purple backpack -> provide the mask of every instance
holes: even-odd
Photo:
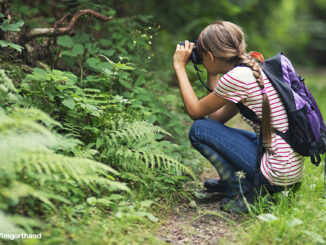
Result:
[[[304,79],[297,74],[289,59],[281,53],[280,53],[264,61],[261,65],[264,72],[279,95],[282,102],[286,110],[289,124],[289,128],[287,132],[283,133],[275,129],[272,130],[279,135],[298,153],[303,156],[310,156],[311,161],[314,165],[318,166],[321,161],[320,155],[325,153],[326,143],[326,129],[324,121],[318,106],[310,91],[304,83]],[[261,122],[252,110],[239,103],[238,107],[241,113],[247,118],[256,123],[261,124]],[[262,149],[257,154],[261,156],[257,158],[257,167],[259,167],[262,154]],[[324,182],[324,199],[325,197],[325,185],[326,163],[325,161]],[[260,138],[260,148],[262,148],[262,142]]]

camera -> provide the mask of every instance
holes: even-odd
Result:
[[[197,40],[193,41],[195,44],[192,50],[192,52],[190,58],[190,59],[194,65],[202,64],[202,61],[201,56],[198,51],[197,46]],[[185,44],[182,40],[179,44],[184,46]]]
[[[192,52],[189,59],[191,60],[194,65],[195,70],[197,71],[197,75],[200,81],[206,89],[210,92],[214,91],[213,90],[207,87],[207,86],[202,80],[199,73],[200,72],[202,71],[197,67],[198,64],[202,64],[202,59],[197,47],[197,40],[193,41],[195,45],[192,50]],[[178,44],[183,46],[186,44],[182,41]]]

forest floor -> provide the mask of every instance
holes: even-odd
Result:
[[[160,227],[158,236],[164,241],[171,244],[231,244],[233,240],[238,226],[244,217],[238,214],[230,214],[220,211],[219,201],[224,197],[214,193],[205,193],[203,189],[195,190],[196,198],[192,201],[184,200],[184,202],[180,202],[175,209],[171,211],[162,226]],[[212,168],[207,167],[201,175],[199,180],[203,182],[210,178],[216,178],[218,173]]]

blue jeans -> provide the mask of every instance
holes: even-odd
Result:
[[[189,137],[192,144],[216,169],[226,189],[227,196],[230,198],[253,189],[254,185],[255,168],[258,148],[258,140],[255,133],[248,131],[229,127],[210,118],[201,119],[195,120],[189,131]],[[260,185],[270,193],[278,192],[284,189],[279,186],[271,185],[260,172]],[[239,179],[238,172],[240,171],[244,172],[245,177]]]

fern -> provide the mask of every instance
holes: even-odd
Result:
[[[77,144],[74,140],[70,140],[57,135],[51,132],[45,125],[51,128],[59,125],[44,113],[35,109],[21,109],[14,110],[12,115],[8,115],[4,112],[0,112],[0,154],[2,158],[0,165],[0,180],[1,184],[0,195],[0,201],[2,206],[6,206],[7,200],[15,200],[14,203],[18,203],[20,199],[30,196],[41,201],[51,208],[55,208],[51,200],[70,203],[72,197],[60,191],[64,183],[66,189],[83,188],[91,192],[99,193],[104,190],[107,193],[118,190],[130,192],[129,188],[123,183],[115,181],[113,176],[120,175],[117,171],[102,163],[87,159],[66,156],[55,153],[55,150],[62,149],[66,149]],[[87,195],[87,192],[81,193],[83,196]]]
[[[17,91],[12,82],[8,77],[6,74],[4,70],[0,69],[0,108],[6,104],[15,102],[18,100]]]
[[[196,179],[191,169],[187,167],[177,160],[161,152],[157,152],[140,150],[133,150],[126,148],[121,148],[117,149],[116,154],[116,158],[119,163],[125,167],[131,164],[144,164],[148,168],[154,169],[154,167],[161,168],[173,174],[179,174],[183,173],[184,174],[189,175],[194,179]]]
[[[182,164],[181,162],[176,159],[165,154],[163,150],[159,145],[156,139],[160,133],[170,135],[170,134],[160,127],[145,121],[126,122],[121,119],[115,122],[111,121],[107,125],[111,127],[111,129],[106,129],[104,132],[107,136],[97,142],[97,148],[103,147],[107,149],[102,152],[102,158],[106,155],[112,155],[115,163],[125,169],[132,169],[144,167],[154,169],[154,167],[164,170],[176,175],[184,174],[189,175],[194,179],[196,179],[191,169]]]
[[[5,215],[1,210],[0,212],[0,231],[3,233],[9,234],[12,233],[22,233],[23,231],[23,230],[15,225],[14,222],[11,221],[9,217]]]
[[[162,128],[145,121],[136,121],[131,123],[127,122],[120,121],[116,122],[111,122],[111,127],[113,128],[108,134],[114,144],[118,144],[118,139],[129,143],[134,141],[138,141],[139,142],[147,139],[151,141],[155,138],[155,134],[162,133],[171,136],[169,133]]]

